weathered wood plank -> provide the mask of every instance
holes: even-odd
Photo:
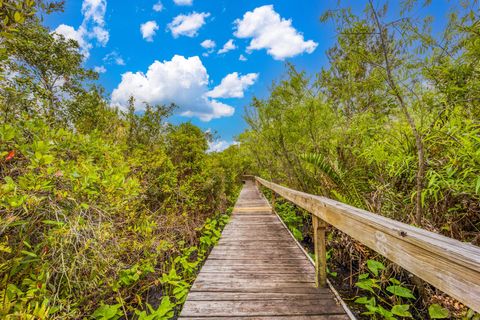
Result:
[[[303,266],[307,267],[311,264],[309,261],[301,260],[273,259],[265,259],[263,260],[259,259],[255,260],[249,259],[251,260],[241,259],[232,259],[209,259],[204,265],[217,265],[225,266],[229,265],[260,266],[280,265],[287,266]]]
[[[257,259],[263,259],[263,258],[275,255],[277,258],[285,256],[286,258],[291,257],[298,257],[304,259],[304,257],[293,248],[283,248],[277,251],[271,247],[267,247],[259,248],[257,251],[253,248],[238,247],[234,248],[221,248],[211,253],[210,255],[219,257],[222,256],[226,256],[225,259],[235,254],[236,258],[241,257],[245,258],[253,255]]]
[[[258,265],[214,265],[210,264],[202,266],[202,273],[228,273],[232,272],[237,273],[249,273],[253,271],[259,274],[267,274],[272,273],[279,274],[286,273],[284,274],[295,273],[312,273],[313,269],[309,266],[304,267],[293,265],[295,266],[275,265],[264,265],[266,266]]]
[[[253,300],[288,300],[295,299],[310,300],[331,299],[332,297],[331,293],[325,289],[325,292],[313,293],[290,293],[288,292],[284,293],[262,292],[219,292],[197,291],[192,291],[188,296],[188,300],[199,301],[218,301],[222,300],[227,301],[233,301],[240,300],[244,301]]]
[[[186,320],[203,320],[207,319],[212,320],[222,320],[231,319],[236,320],[234,319],[245,320],[274,320],[281,319],[289,320],[293,319],[298,320],[344,320],[351,319],[346,315],[332,315],[310,316],[299,316],[277,316],[271,317],[267,316],[265,317],[258,317],[254,316],[252,317],[248,317],[240,316],[242,317],[230,316],[228,318],[222,317],[181,317],[177,319]]]
[[[262,243],[259,248],[258,243],[252,241],[246,242],[224,242],[220,241],[215,248],[227,249],[227,250],[231,249],[252,250],[266,250],[275,249],[277,246],[273,243]],[[294,244],[292,246],[291,241],[290,241],[280,247],[283,249],[293,249],[298,248],[298,246]]]
[[[191,316],[198,316],[202,315],[231,317],[229,316],[247,316],[251,315],[262,316],[297,315],[341,314],[345,311],[336,304],[333,298],[316,300],[313,304],[311,300],[304,300],[300,299],[296,300],[255,300],[246,302],[242,301],[198,301],[188,300],[185,304],[182,311],[182,315],[186,317]]]
[[[219,292],[221,293],[226,292],[249,293],[262,293],[266,292],[273,293],[280,293],[284,294],[289,293],[293,293],[316,294],[321,292],[322,288],[312,287],[307,287],[302,284],[289,283],[291,285],[274,287],[275,286],[263,287],[252,287],[238,286],[230,288],[226,288],[225,283],[214,285],[207,288],[202,288],[192,287],[191,292],[206,292],[204,291],[213,292]],[[323,290],[327,290],[331,293],[328,288]]]
[[[287,316],[277,316],[270,317],[272,316],[229,316],[228,318],[224,317],[209,317],[211,316],[203,317],[180,317],[177,319],[188,320],[203,320],[207,319],[212,320],[222,320],[231,319],[236,320],[234,319],[243,320],[278,320],[276,319],[283,320],[340,320],[344,320],[351,319],[346,315],[323,315],[305,316],[301,315]]]
[[[480,248],[431,232],[409,225],[360,209],[342,203],[334,200],[301,192],[284,187],[257,177],[256,181],[340,230],[441,290],[467,305],[475,311],[480,312]]]
[[[233,272],[225,273],[207,273],[203,272],[198,275],[197,279],[199,282],[204,281],[206,282],[211,281],[213,282],[218,281],[234,281],[238,282],[253,281],[262,280],[260,281],[279,282],[311,282],[315,281],[315,277],[313,274],[303,273],[283,273],[277,274],[273,273],[267,274],[258,274],[253,271],[249,273],[237,273]]]

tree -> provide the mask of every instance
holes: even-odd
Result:
[[[423,114],[421,109],[428,110],[421,98],[423,89],[417,85],[421,80],[420,65],[421,59],[414,56],[414,45],[419,36],[415,33],[419,30],[407,16],[391,22],[386,22],[382,20],[386,15],[388,7],[386,3],[381,9],[377,9],[372,0],[369,2],[365,10],[365,17],[357,17],[348,10],[328,11],[322,18],[323,22],[332,17],[336,23],[339,35],[337,52],[342,51],[344,56],[340,56],[340,61],[348,64],[346,72],[350,75],[355,87],[358,80],[359,71],[363,76],[361,90],[348,91],[353,100],[353,104],[359,104],[356,108],[362,108],[362,101],[366,101],[366,107],[381,106],[372,110],[387,113],[391,107],[396,107],[406,119],[414,138],[417,158],[415,201],[415,221],[416,225],[422,225],[423,213],[423,205],[422,196],[424,184],[426,167],[426,158],[424,140],[421,125],[412,114],[416,108],[419,114]],[[327,76],[324,83],[331,79]],[[367,95],[367,99],[363,99],[363,95]],[[342,68],[341,64],[336,68]],[[369,98],[373,94],[375,98]],[[384,98],[386,93],[388,99]]]
[[[67,120],[79,133],[89,133],[95,131],[95,130],[113,136],[115,132],[115,126],[120,124],[119,117],[119,110],[108,105],[108,101],[104,96],[104,88],[94,85],[84,91],[81,91],[70,99],[63,102],[66,106]]]
[[[131,96],[128,102],[128,107],[125,116],[128,128],[127,140],[127,144],[130,150],[137,146],[142,146],[148,149],[155,147],[159,145],[164,145],[167,126],[164,119],[168,118],[176,107],[174,104],[168,105],[154,105],[146,104],[145,111],[142,113],[137,113],[135,107],[135,98]]]
[[[173,164],[177,166],[182,175],[189,175],[199,171],[203,159],[208,148],[208,143],[206,135],[201,129],[188,122],[187,123],[183,123],[177,126],[170,126],[167,136],[167,152],[170,156]]]
[[[66,40],[63,36],[51,33],[36,21],[31,21],[19,27],[19,33],[14,37],[6,38],[4,44],[9,57],[4,66],[12,76],[3,80],[2,90],[9,90],[6,88],[13,88],[18,92],[25,92],[24,101],[29,101],[28,112],[40,112],[52,123],[61,121],[65,122],[67,110],[62,102],[67,98],[75,96],[85,92],[84,87],[85,81],[97,78],[97,73],[82,67],[83,57],[78,50],[78,44],[73,40]],[[8,102],[15,104],[15,100]]]
[[[15,31],[15,28],[30,20],[34,19],[36,12],[43,11],[48,14],[55,11],[59,11],[63,9],[64,1],[54,1],[50,2],[39,0],[4,0],[0,2],[0,35],[4,36]]]

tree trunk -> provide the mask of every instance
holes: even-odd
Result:
[[[379,36],[384,58],[387,82],[391,90],[393,90],[395,98],[397,99],[411,129],[415,139],[415,143],[417,151],[418,164],[418,168],[416,176],[416,188],[415,211],[415,217],[414,221],[418,226],[422,225],[423,212],[422,199],[422,193],[424,185],[425,173],[425,156],[423,139],[417,127],[413,118],[409,112],[406,104],[401,94],[397,83],[392,73],[388,49],[385,36],[387,30],[380,22],[378,15],[374,7],[372,0],[369,0],[370,5],[378,31]]]

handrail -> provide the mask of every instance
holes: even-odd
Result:
[[[333,226],[417,276],[461,302],[475,311],[480,313],[480,248],[472,245],[406,224],[324,197],[313,195],[287,188],[255,176],[255,181],[302,208],[313,214],[315,251],[317,257],[316,263],[318,284],[323,285],[326,272],[324,229],[325,222]]]

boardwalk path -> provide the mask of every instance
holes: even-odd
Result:
[[[314,268],[277,216],[273,214],[268,203],[261,195],[253,182],[247,181],[239,196],[231,220],[225,228],[218,244],[212,251],[192,287],[179,319],[257,319],[261,320],[286,319],[323,319],[328,320],[349,319],[344,310],[336,301],[331,291],[327,288],[315,288]]]

